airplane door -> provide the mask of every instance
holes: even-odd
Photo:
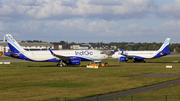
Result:
[[[97,57],[98,55],[97,51],[94,51],[94,57]]]

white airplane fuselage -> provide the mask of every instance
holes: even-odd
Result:
[[[60,55],[67,57],[77,57],[81,58],[81,61],[85,61],[98,60],[103,60],[108,58],[108,56],[101,51],[97,50],[53,50],[54,53]],[[39,51],[24,51],[25,56],[29,58],[28,59],[32,60],[33,61],[48,61],[57,62],[59,59],[58,58],[53,56],[50,52],[51,51],[43,51],[45,50],[41,51],[41,50]],[[52,60],[53,58],[54,60],[54,61]]]
[[[113,54],[112,57],[113,58],[119,59],[120,61],[125,62],[129,60],[127,59],[133,59],[133,62],[141,61],[146,62],[143,60],[147,59],[151,59],[160,57],[170,54],[170,51],[168,51],[169,44],[170,42],[170,38],[167,38],[159,49],[160,50],[154,51],[118,51]]]
[[[81,61],[100,61],[108,58],[108,55],[103,52],[99,50],[53,50],[53,52],[50,48],[49,51],[40,51],[42,50],[36,51],[28,51],[24,50],[10,34],[6,34],[5,36],[7,40],[10,50],[10,52],[4,53],[4,55],[15,58],[31,61],[44,62],[63,62],[67,64],[67,65],[71,64],[72,65],[79,65]]]
[[[156,51],[124,51],[124,53],[129,55],[132,56],[138,57],[144,59],[151,59],[155,57],[158,52]],[[117,59],[121,57],[124,57],[124,55],[121,55],[122,51],[117,51],[119,52],[114,52],[116,53],[112,55],[112,58],[117,58]]]

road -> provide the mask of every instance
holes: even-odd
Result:
[[[119,99],[118,98],[130,95],[140,93],[151,91],[164,88],[169,87],[172,85],[176,85],[180,84],[180,79],[176,79],[178,80],[174,80],[170,81],[157,84],[144,87],[142,87],[134,89],[123,91],[116,92],[107,94],[105,94],[97,96],[83,98],[75,100],[72,101],[103,101],[115,99]],[[146,74],[148,75],[144,75],[132,76],[133,77],[180,77],[180,74],[174,74],[176,75],[172,74]]]

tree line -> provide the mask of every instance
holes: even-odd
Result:
[[[99,47],[103,47],[107,46],[106,47],[108,46],[109,49],[114,49],[110,47],[113,46],[117,46],[115,47],[119,49],[130,50],[157,50],[161,47],[163,43],[155,43],[157,42],[149,43],[142,43],[138,42],[140,43],[128,42],[113,42],[107,43],[99,42],[95,43],[91,42],[86,44],[91,44],[93,46]],[[77,43],[73,42],[69,43],[66,41],[67,42],[63,41],[59,41],[61,42],[51,42],[51,44],[58,45],[81,45],[86,43]],[[180,44],[178,43],[173,43],[169,45],[169,49],[172,53],[174,50],[174,49],[178,52],[180,52]]]

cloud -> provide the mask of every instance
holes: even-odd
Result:
[[[180,25],[180,21],[176,21],[172,20],[171,21],[163,23],[162,26],[179,26]]]
[[[113,20],[122,19],[139,18],[141,18],[147,16],[150,11],[154,9],[154,7],[155,3],[153,1],[149,0],[118,0],[120,1],[114,0],[110,0],[112,1],[106,0],[98,0],[100,1],[94,0],[89,0],[91,1],[85,0],[79,0],[76,5],[77,5],[78,9],[79,9],[79,13],[77,13],[85,18],[98,18],[108,20],[110,20],[115,19]],[[110,2],[112,3],[109,3]]]
[[[114,40],[120,41],[120,37],[124,40],[150,40],[149,38],[153,39],[163,38],[169,36],[174,36],[178,37],[179,30],[180,24],[179,17],[180,19],[180,7],[179,9],[180,1],[178,0],[174,0],[174,2],[168,3],[158,3],[154,0],[75,0],[13,0],[0,0],[0,35],[3,35],[7,33],[11,33],[14,35],[18,35],[18,37],[24,39],[28,38],[32,39],[37,38],[44,40],[50,41],[69,40],[74,41],[78,40],[80,42],[84,40],[84,42],[96,40],[97,41],[116,41]],[[156,22],[148,25],[149,21],[148,18]],[[144,19],[142,20],[138,20],[136,19]],[[167,20],[161,20],[165,18]],[[26,35],[28,37],[22,37]],[[171,19],[170,21],[167,19]],[[157,36],[156,38],[153,36]]]
[[[179,33],[180,29],[179,30],[180,24],[180,20],[178,21],[171,20],[171,21],[166,22],[161,24],[157,29],[159,33],[166,35],[164,36],[170,36],[179,38],[177,37],[179,37]],[[177,42],[179,42],[178,40]]]
[[[162,23],[160,26],[154,27],[141,23],[137,24],[138,23],[132,23],[125,26],[116,22],[117,21],[112,21],[100,20],[88,22],[86,20],[82,19],[78,19],[76,20],[72,20],[54,21],[50,21],[45,23],[42,21],[31,20],[29,21],[25,21],[17,23],[10,23],[0,22],[0,35],[4,36],[3,35],[8,33],[13,35],[18,36],[19,39],[24,40],[32,40],[36,39],[50,42],[54,41],[57,42],[61,40],[69,41],[70,42],[74,41],[75,42],[100,42],[125,41],[138,42],[136,41],[142,42],[142,41],[146,42],[149,41],[154,42],[161,41],[168,37],[174,38],[174,41],[178,41],[178,40],[180,29],[179,30],[180,25],[180,21],[174,21],[174,20]]]
[[[4,0],[4,3],[13,3],[19,5],[25,5],[29,6],[36,5],[37,1],[38,0]]]
[[[122,5],[121,1],[119,0],[98,0],[100,1],[94,0],[86,0],[89,2],[85,2],[91,5],[96,5],[109,6],[118,6]]]
[[[43,3],[38,4],[40,5],[34,6],[30,9],[28,10],[26,14],[31,18],[38,20],[61,20],[65,19],[72,18],[75,16],[77,16],[73,14],[73,8],[75,7],[74,0],[72,3],[72,0],[50,0],[50,1]]]
[[[180,16],[179,11],[180,13],[180,9],[179,7],[180,3],[179,0],[174,0],[174,2],[173,3],[163,4],[157,3],[153,0],[79,0],[76,2],[73,0],[4,0],[0,2],[0,20],[4,21],[8,21],[10,19],[16,21],[24,19],[45,20],[63,20],[75,18],[95,19],[112,20],[130,19],[135,18],[140,19],[144,18],[151,17],[150,15],[154,15],[154,17],[161,18],[173,18],[178,19]]]

